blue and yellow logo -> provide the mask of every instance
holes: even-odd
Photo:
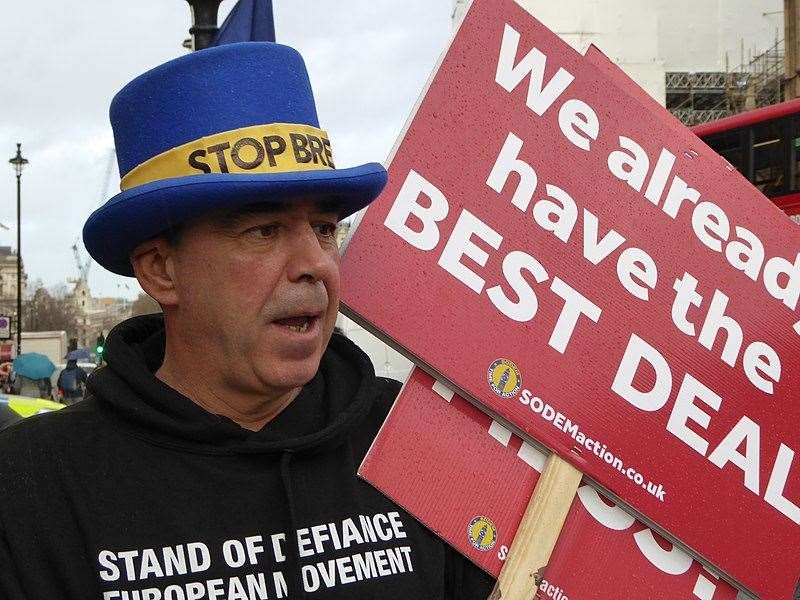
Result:
[[[497,534],[495,526],[491,520],[484,516],[476,516],[470,521],[468,529],[468,537],[472,546],[481,551],[489,551],[494,547],[497,540]]]
[[[522,382],[522,378],[520,372],[515,363],[508,359],[502,358],[494,361],[490,366],[487,372],[487,377],[488,383],[494,393],[503,398],[510,398],[515,396],[521,388]]]

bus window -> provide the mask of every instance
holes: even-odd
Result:
[[[793,169],[792,176],[792,187],[790,191],[800,191],[800,118],[796,117],[792,119],[791,127],[792,129],[791,137],[790,158],[790,165]]]
[[[785,193],[786,184],[785,173],[785,140],[782,134],[783,128],[782,121],[774,121],[756,125],[753,129],[753,145],[752,149],[753,171],[753,184],[767,196],[773,196]]]
[[[724,158],[735,168],[744,174],[743,147],[742,130],[735,130],[733,131],[725,132],[708,138],[704,140],[715,152]]]

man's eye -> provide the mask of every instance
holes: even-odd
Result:
[[[316,228],[318,232],[322,237],[331,238],[335,237],[338,229],[337,224],[333,223],[323,223],[317,225]]]
[[[278,226],[273,224],[267,224],[258,226],[251,229],[252,234],[258,237],[271,237],[277,232]]]

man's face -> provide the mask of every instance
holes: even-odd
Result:
[[[210,376],[221,378],[224,387],[252,393],[280,393],[302,386],[314,376],[335,324],[339,300],[339,256],[336,238],[337,214],[312,202],[298,202],[223,216],[210,216],[187,225],[174,249],[174,267],[178,305],[174,311],[176,327],[168,329],[170,344],[177,343],[191,348],[193,354],[203,353],[207,360],[195,368],[207,369]]]

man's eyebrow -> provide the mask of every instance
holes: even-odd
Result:
[[[259,203],[245,205],[234,209],[220,212],[219,219],[221,223],[230,224],[234,224],[243,219],[251,216],[265,214],[267,215],[277,213],[286,210],[289,206],[289,202],[263,202]]]
[[[267,216],[284,211],[292,206],[291,201],[270,201],[244,205],[231,210],[221,211],[217,214],[215,220],[221,228],[229,228],[234,227],[249,217],[261,215]],[[335,199],[324,198],[314,201],[315,209],[322,213],[330,213],[336,215],[337,221],[341,219],[341,212]]]
[[[327,213],[333,213],[337,214],[338,221],[342,219],[341,210],[341,202],[339,199],[331,198],[323,198],[315,201],[315,206],[320,212]]]

